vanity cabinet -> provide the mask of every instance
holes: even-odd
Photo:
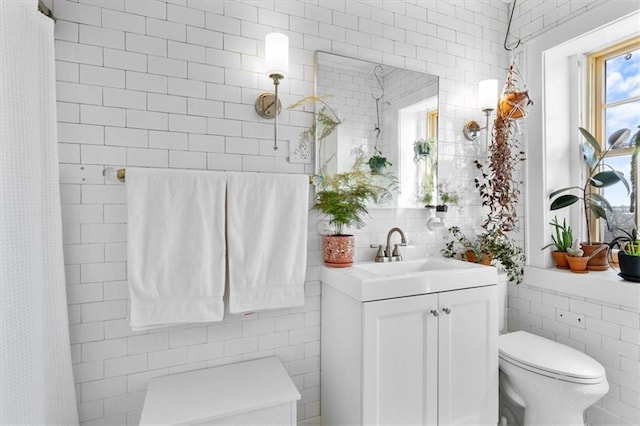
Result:
[[[496,289],[494,285],[371,301],[359,301],[329,285],[323,284],[322,306],[321,397],[323,424],[332,425],[403,425],[496,425],[498,418],[498,359],[497,338],[498,334]]]

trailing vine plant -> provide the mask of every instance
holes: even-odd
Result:
[[[493,129],[493,140],[489,148],[489,161],[487,165],[475,159],[474,163],[481,175],[473,180],[481,198],[482,205],[489,209],[482,228],[488,230],[498,229],[503,232],[518,231],[517,204],[519,199],[521,182],[514,177],[517,165],[525,160],[524,152],[520,148],[519,142],[516,135],[517,125],[514,120],[504,118],[499,106]]]

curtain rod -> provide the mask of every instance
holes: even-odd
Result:
[[[115,170],[115,176],[119,181],[124,183],[126,180],[126,168],[122,168],[120,169]],[[111,168],[105,168],[103,171],[103,176],[107,177],[107,175],[109,172],[113,173]],[[308,176],[309,180],[309,184],[313,184],[313,176]]]
[[[56,19],[53,15],[52,11],[46,6],[42,0],[38,0],[38,9],[41,13],[50,18],[56,23]]]

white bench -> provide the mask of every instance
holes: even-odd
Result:
[[[142,412],[140,425],[196,425],[200,424],[225,425],[296,425],[296,401],[300,399],[300,394],[278,358],[272,357],[150,379]]]

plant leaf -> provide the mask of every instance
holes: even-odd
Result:
[[[596,174],[590,180],[591,185],[598,188],[602,188],[610,186],[622,181],[626,181],[623,176],[620,172],[612,171],[604,171]]]
[[[597,162],[597,161],[593,147],[590,144],[584,143],[581,146],[583,157],[590,169],[592,169],[596,166]]]
[[[603,208],[599,205],[595,203],[589,203],[589,208],[593,211],[596,216],[600,218],[607,219],[607,215],[605,209]]]
[[[549,199],[550,199],[561,193],[571,189],[575,189],[582,190],[582,188],[575,186],[571,186],[573,187],[567,187],[559,189],[554,191],[549,195]]]
[[[623,144],[628,138],[630,134],[630,129],[624,128],[625,129],[620,129],[611,134],[608,139],[608,143],[611,148],[616,148]]]
[[[609,211],[612,211],[612,207],[606,198],[600,194],[596,193],[592,193],[588,196],[592,199],[595,200],[603,206]]]
[[[583,136],[592,147],[597,154],[601,154],[601,146],[600,144],[590,132],[585,129],[579,126],[579,130]]]
[[[550,210],[555,210],[563,208],[571,205],[578,201],[580,198],[574,195],[568,194],[560,196],[553,201],[551,205]]]

